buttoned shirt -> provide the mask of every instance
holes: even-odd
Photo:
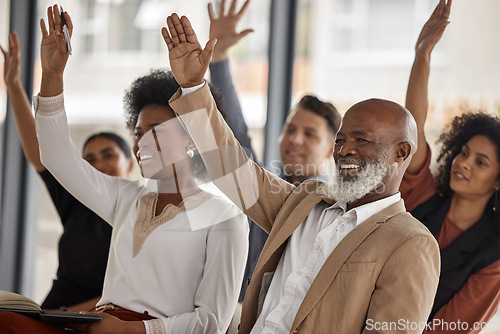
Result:
[[[331,253],[344,238],[348,234],[364,221],[375,214],[400,200],[400,192],[393,195],[352,209],[348,211],[346,203],[337,203],[330,205],[323,201],[319,202],[296,230],[292,234],[274,274],[260,314],[250,334],[289,333],[294,319],[304,298],[321,268]]]

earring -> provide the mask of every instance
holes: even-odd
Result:
[[[498,195],[499,186],[497,186],[495,194],[495,200],[494,204],[493,211],[496,212],[497,203]]]
[[[189,158],[193,158],[194,156],[194,150],[192,148],[188,148],[186,152],[189,157]]]

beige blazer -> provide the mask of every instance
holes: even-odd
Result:
[[[293,322],[290,333],[330,334],[369,333],[421,333],[431,310],[439,278],[440,256],[436,240],[422,224],[406,212],[404,204],[401,200],[363,222],[344,238],[327,259],[306,295]],[[328,183],[318,180],[309,180],[296,187],[253,163],[248,159],[217,110],[207,85],[181,99],[179,91],[170,99],[171,106],[201,152],[211,178],[227,196],[243,209],[248,216],[270,234],[259,259],[244,299],[239,333],[249,333],[256,321],[273,273],[277,266],[290,236],[318,202],[323,201],[333,204],[335,200],[329,196]],[[236,185],[237,191],[231,190],[230,184]]]

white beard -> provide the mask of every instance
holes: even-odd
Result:
[[[381,186],[385,189],[385,185],[382,182],[387,173],[388,169],[387,158],[382,156],[381,159],[372,161],[371,162],[361,163],[359,171],[355,177],[339,175],[339,167],[334,169],[334,182],[331,194],[338,202],[345,203],[353,203],[364,197]]]

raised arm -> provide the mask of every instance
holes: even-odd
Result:
[[[414,156],[407,170],[408,174],[415,174],[423,167],[427,154],[427,141],[425,135],[424,128],[428,110],[428,83],[430,71],[430,65],[431,53],[434,47],[440,39],[448,23],[451,8],[452,0],[440,0],[428,21],[425,23],[419,36],[415,48],[415,59],[411,71],[407,90],[406,101],[406,107],[412,114],[416,121],[418,129],[418,149]]]
[[[208,13],[210,21],[209,39],[217,38],[217,44],[213,52],[212,59],[212,63],[222,61],[228,58],[228,50],[242,38],[253,31],[253,29],[246,29],[238,33],[236,31],[236,27],[248,7],[250,0],[246,0],[241,9],[237,13],[236,10],[237,0],[232,0],[227,14],[225,14],[225,0],[222,0],[217,19],[211,2],[208,5]]]
[[[48,31],[43,17],[40,21],[40,26],[42,34],[42,39],[40,48],[42,69],[42,77],[40,89],[40,96],[45,97],[51,97],[59,95],[63,92],[63,75],[65,67],[69,57],[68,51],[62,28],[60,13],[58,6],[54,5],[53,7],[48,7],[47,12],[47,22],[49,30]],[[66,12],[64,13],[70,36],[72,35],[73,25],[69,14]]]
[[[20,49],[18,37],[16,32],[9,35],[9,47],[8,52],[0,47],[4,57],[4,78],[13,112],[20,137],[21,142],[26,159],[31,163],[38,172],[43,172],[45,168],[40,160],[38,141],[36,137],[34,118],[31,107],[31,104],[26,92],[23,87],[20,78]]]
[[[247,29],[237,33],[236,27],[247,8],[249,4],[249,0],[246,1],[240,10],[236,13],[236,0],[232,0],[227,14],[225,14],[225,1],[222,1],[218,16],[216,16],[211,3],[208,4],[208,13],[210,20],[210,39],[217,38],[217,43],[215,47],[210,65],[210,75],[211,83],[220,90],[224,98],[224,110],[226,114],[225,120],[239,142],[248,151],[248,155],[256,162],[256,158],[248,132],[248,128],[243,115],[242,110],[233,82],[229,64],[228,53],[228,49],[234,45],[242,38],[254,30]]]
[[[63,76],[64,68],[68,59],[68,53],[65,40],[61,31],[61,22],[59,10],[56,5],[48,8],[48,25],[50,34],[45,26],[45,22],[41,20],[42,41],[41,46],[42,81],[39,95],[34,97],[35,117],[35,123],[40,151],[40,158],[43,164],[57,180],[68,192],[110,224],[114,223],[114,215],[120,186],[128,184],[125,180],[107,175],[98,171],[82,158],[71,139],[65,111],[63,91]],[[65,17],[70,33],[73,26],[69,14],[65,11]]]
[[[216,108],[215,104],[206,84],[203,84],[203,77],[208,66],[215,41],[212,38],[202,50],[189,21],[186,17],[179,18],[175,13],[167,18],[168,30],[164,27],[162,32],[169,51],[169,55],[172,72],[181,87],[197,90],[181,98],[179,91],[170,99],[170,106],[179,115],[179,119],[193,139],[205,163],[209,176],[216,186],[222,191],[253,220],[266,231],[270,231],[275,218],[287,197],[296,187],[260,167],[250,160],[239,144]]]

